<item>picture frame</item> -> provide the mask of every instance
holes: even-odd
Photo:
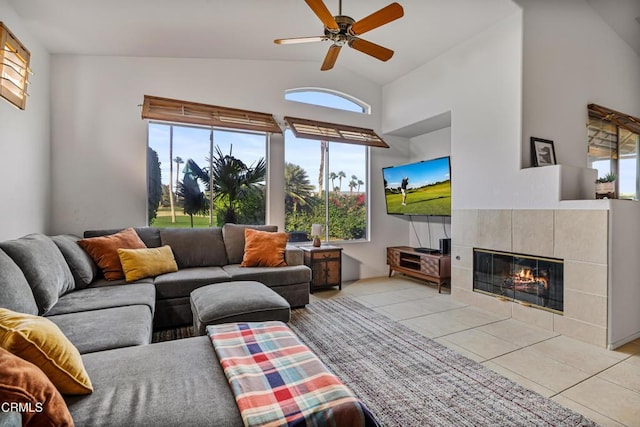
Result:
[[[556,159],[554,146],[554,142],[552,140],[548,140],[535,137],[530,137],[531,145],[531,149],[532,163],[534,167],[553,165],[557,164]]]

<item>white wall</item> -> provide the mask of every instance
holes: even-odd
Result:
[[[146,122],[141,119],[139,105],[146,94],[273,113],[278,118],[287,115],[355,125],[380,130],[381,90],[379,86],[339,67],[328,73],[320,72],[316,63],[302,62],[140,58],[54,55],[52,59],[52,93],[56,103],[52,113],[53,174],[51,231],[81,234],[86,229],[145,225],[146,221]],[[399,240],[395,220],[385,214],[381,169],[383,162],[405,161],[408,157],[408,140],[401,138],[393,138],[394,149],[371,149],[371,175],[368,181],[371,191],[370,225],[375,232],[370,243],[345,243],[343,278],[347,280],[385,273],[385,248],[391,240],[406,245],[407,233]],[[372,115],[338,111],[284,100],[284,89],[309,86],[330,88],[350,94],[372,105]],[[284,161],[281,137],[274,136],[274,148],[269,159],[270,182],[283,182]],[[281,224],[283,203],[276,203],[268,205],[269,219]],[[279,191],[273,187],[271,194]]]
[[[521,31],[521,14],[514,6],[514,13],[470,40],[456,47],[383,88],[383,112],[382,125],[384,132],[392,132],[451,110],[452,202],[453,209],[513,207],[514,184],[520,168],[521,80],[521,60],[522,54]]]
[[[0,217],[0,240],[12,239],[30,233],[47,231],[50,211],[49,207],[50,181],[50,95],[49,76],[50,58],[49,54],[27,29],[22,20],[8,4],[6,0],[0,0],[0,19],[31,53],[31,67],[35,74],[30,77],[26,110],[20,110],[1,97],[0,102],[0,174],[0,198],[1,202]]]
[[[594,103],[640,117],[640,58],[594,11],[584,0],[566,0],[561,2],[546,0],[516,0],[524,9],[523,135],[522,142],[523,151],[522,164],[529,165],[529,136],[535,136],[554,140],[557,162],[572,167],[585,167],[587,163],[586,143],[587,104]],[[640,290],[637,285],[640,274],[640,230],[637,225],[640,218],[640,204],[630,201],[612,201],[610,209],[609,244],[609,346],[614,347],[640,336],[640,316],[637,308],[640,301]]]
[[[594,103],[640,117],[640,58],[594,11],[584,0],[514,0],[524,9],[523,104],[522,143],[522,163],[525,167],[530,165],[530,136],[553,140],[558,163],[582,167],[587,165],[586,137],[587,104]]]

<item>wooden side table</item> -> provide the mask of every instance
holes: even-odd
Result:
[[[316,290],[324,288],[329,288],[338,286],[340,290],[342,286],[341,279],[341,258],[342,248],[331,245],[323,245],[319,247],[309,246],[299,246],[304,252],[304,264],[312,269],[312,280],[310,286],[310,292],[312,293]]]

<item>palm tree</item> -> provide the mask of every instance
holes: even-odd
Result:
[[[342,179],[345,178],[346,178],[346,176],[345,172],[341,171],[339,171],[337,175],[338,176],[339,184],[339,189],[340,193],[342,191],[341,187]]]
[[[309,207],[314,200],[312,194],[314,188],[310,183],[307,173],[303,168],[297,165],[287,162],[285,165],[285,199],[286,209],[293,212],[297,211],[299,207]]]
[[[357,182],[357,192],[360,193],[360,189],[361,185],[364,185],[364,182],[362,180],[358,179]]]
[[[173,126],[168,127],[170,131],[169,140],[169,161],[170,165],[169,180],[169,196],[171,216],[171,222],[175,224],[176,220],[174,201],[173,174],[173,160],[172,162],[173,154]]]
[[[351,195],[353,191],[353,189],[357,186],[357,182],[356,181],[352,179],[348,184],[349,190],[349,194]]]
[[[327,145],[327,141],[320,141],[320,144],[321,154],[319,171],[318,184],[318,193],[320,194],[322,193],[324,177],[324,173],[325,155]]]
[[[329,177],[328,177],[331,181],[331,186],[334,190],[335,188],[335,182],[334,182],[337,177],[338,177],[336,173],[334,172],[330,172]]]
[[[203,172],[197,164],[192,159],[188,159],[183,171],[184,175],[183,181],[178,184],[177,193],[183,198],[184,206],[184,212],[190,216],[191,228],[193,228],[193,214],[207,214],[209,207],[209,203],[204,193],[200,189],[197,179],[201,179]]]
[[[184,163],[183,159],[179,156],[176,156],[173,160],[176,164],[176,189],[177,189],[179,185],[180,165]],[[176,203],[179,201],[177,197],[176,199]]]
[[[207,191],[211,192],[214,201],[220,200],[225,206],[224,223],[236,223],[238,218],[237,210],[241,207],[242,199],[249,198],[262,197],[262,188],[266,173],[266,164],[263,157],[249,167],[243,162],[230,154],[226,155],[222,154],[221,149],[217,146],[212,161],[213,168],[211,177],[208,170],[197,169],[196,175],[204,184]],[[210,188],[211,184],[211,178],[213,179],[213,188]],[[207,163],[211,160],[207,158]]]

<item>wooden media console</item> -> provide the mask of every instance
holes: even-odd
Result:
[[[443,255],[436,251],[428,253],[418,251],[414,248],[406,246],[387,247],[387,263],[389,266],[389,278],[394,270],[410,276],[438,284],[438,291],[440,294],[442,285],[450,282],[451,270],[451,259],[450,255]]]

